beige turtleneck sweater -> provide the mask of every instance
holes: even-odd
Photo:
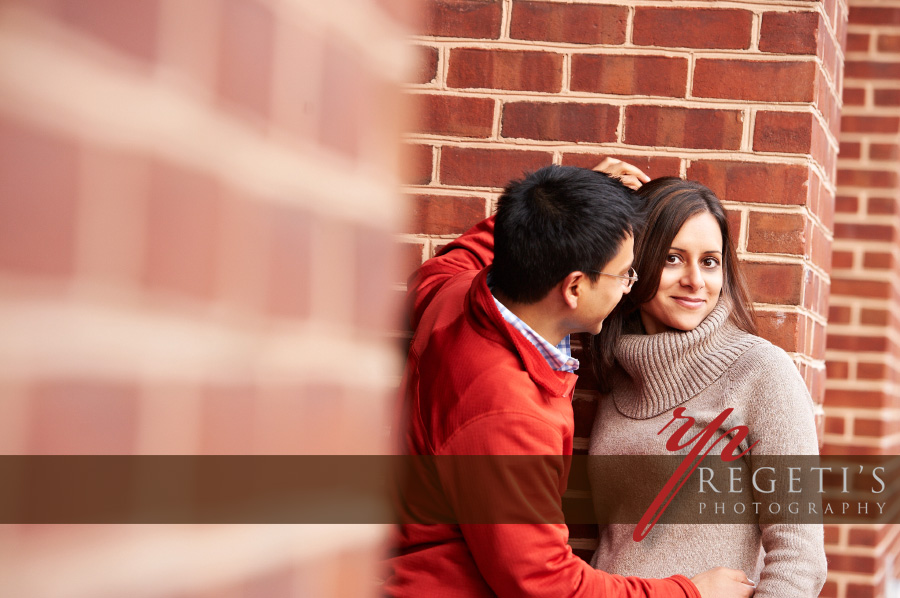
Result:
[[[673,455],[664,445],[676,428],[675,424],[658,434],[671,419],[674,408],[681,406],[698,421],[684,439],[690,439],[728,407],[734,409],[721,431],[740,425],[749,426],[749,436],[740,449],[759,441],[749,454],[731,464],[752,472],[755,455],[760,463],[763,455],[815,455],[818,449],[811,398],[796,367],[784,351],[765,340],[741,331],[728,321],[729,309],[722,301],[694,331],[624,336],[615,351],[619,362],[632,378],[619,374],[613,382],[613,392],[601,399],[591,436],[591,455]],[[592,560],[593,567],[613,573],[649,577],[663,577],[677,573],[690,576],[718,566],[741,569],[758,584],[755,598],[810,598],[818,596],[827,572],[821,524],[768,523],[764,515],[756,524],[657,524],[641,542],[633,541],[634,524],[612,524],[601,528],[599,546]],[[591,460],[588,470],[594,494],[621,505],[633,504],[660,490],[669,476],[630,467],[602,467]],[[744,478],[739,494],[728,498],[747,503],[767,500]],[[724,441],[711,452],[704,464],[719,458]],[[695,473],[685,488],[697,489]],[[678,452],[685,455],[690,447]]]

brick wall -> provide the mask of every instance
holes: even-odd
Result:
[[[420,112],[407,146],[411,168],[406,182],[414,213],[403,238],[408,270],[491,211],[502,187],[510,179],[549,163],[592,167],[608,154],[633,162],[652,176],[678,175],[703,182],[717,192],[727,206],[757,306],[761,334],[791,353],[818,404],[823,399],[825,340],[843,62],[842,42],[848,14],[844,1],[694,3],[639,1],[607,2],[427,0],[424,26],[412,40],[419,54],[419,74],[407,90]],[[596,399],[586,367],[575,403],[579,450],[585,450]],[[577,529],[572,544],[583,555],[591,554],[593,529]]]
[[[404,211],[395,175],[401,114],[397,84],[410,63],[401,17],[410,11],[403,1],[149,0],[12,0],[0,3],[0,364],[0,454],[295,454],[384,452],[387,413],[401,365],[393,342],[385,344],[383,331],[396,328],[391,282],[396,279],[392,236]],[[382,531],[376,527],[266,526],[3,526],[0,530],[0,594],[11,596],[361,596],[369,594]]]
[[[900,148],[900,2],[871,2],[851,0],[846,52],[844,100],[838,169],[832,280],[827,347],[827,381],[823,451],[835,454],[897,454],[900,447],[900,393],[896,387],[900,370],[898,339],[900,304],[898,216]],[[830,578],[825,595],[843,598],[893,595],[890,588],[896,575],[900,543],[897,526],[833,526],[826,537],[831,558]]]

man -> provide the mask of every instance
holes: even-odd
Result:
[[[551,165],[509,185],[500,199],[496,216],[483,221],[424,264],[410,280],[411,324],[415,332],[405,371],[405,451],[414,455],[571,455],[573,436],[572,396],[578,363],[568,352],[568,335],[579,332],[599,333],[604,319],[633,284],[633,198],[620,182],[592,170]],[[487,524],[460,521],[457,525],[402,525],[398,531],[397,554],[390,560],[391,574],[384,587],[394,597],[660,597],[723,598],[751,596],[752,590],[742,572],[719,569],[696,576],[692,581],[679,575],[663,580],[627,578],[594,570],[570,551],[565,523]],[[490,500],[503,505],[505,512],[528,513],[536,509],[546,518],[548,503],[556,513],[547,520],[562,522],[559,510],[569,467],[555,467],[497,471],[493,486],[503,490]],[[480,484],[461,467],[442,472],[437,482],[444,502],[458,515],[465,507],[465,487]]]

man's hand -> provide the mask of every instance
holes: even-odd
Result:
[[[755,587],[743,571],[719,567],[699,574],[690,579],[698,589],[702,598],[749,598],[753,594]]]
[[[643,184],[651,180],[649,176],[636,167],[630,164],[614,158],[607,157],[603,161],[593,168],[593,170],[602,172],[610,176],[618,179],[626,186],[634,190],[639,189]]]

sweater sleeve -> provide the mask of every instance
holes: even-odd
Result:
[[[411,327],[415,330],[424,312],[440,289],[456,275],[468,271],[477,271],[483,269],[492,263],[494,246],[494,217],[492,216],[476,225],[442,249],[437,256],[426,261],[410,278],[408,282],[407,304],[409,308],[409,319]]]
[[[475,472],[461,460],[454,460],[441,473],[443,487],[460,520],[479,521],[546,521],[550,523],[460,523],[461,531],[480,571],[496,595],[501,598],[700,598],[698,590],[686,577],[676,576],[665,579],[647,579],[619,576],[596,570],[574,554],[568,544],[568,528],[563,522],[561,495],[567,476],[567,459],[562,456],[562,439],[558,430],[530,414],[507,412],[481,417],[457,431],[441,450],[442,454],[463,455],[529,455],[542,456],[523,461],[502,457],[476,461],[483,470]]]
[[[818,446],[812,400],[804,382],[797,369],[786,353],[776,346],[767,343],[752,349],[734,366],[737,374],[751,381],[748,389],[747,422],[750,432],[749,443],[759,442],[751,451],[751,464],[754,468],[764,461],[766,456],[818,455]],[[759,598],[771,598],[787,596],[799,598],[813,598],[819,595],[827,572],[822,524],[772,523],[766,507],[774,495],[759,492],[754,485],[754,500],[762,503],[759,522],[765,554],[764,566],[754,597]]]

